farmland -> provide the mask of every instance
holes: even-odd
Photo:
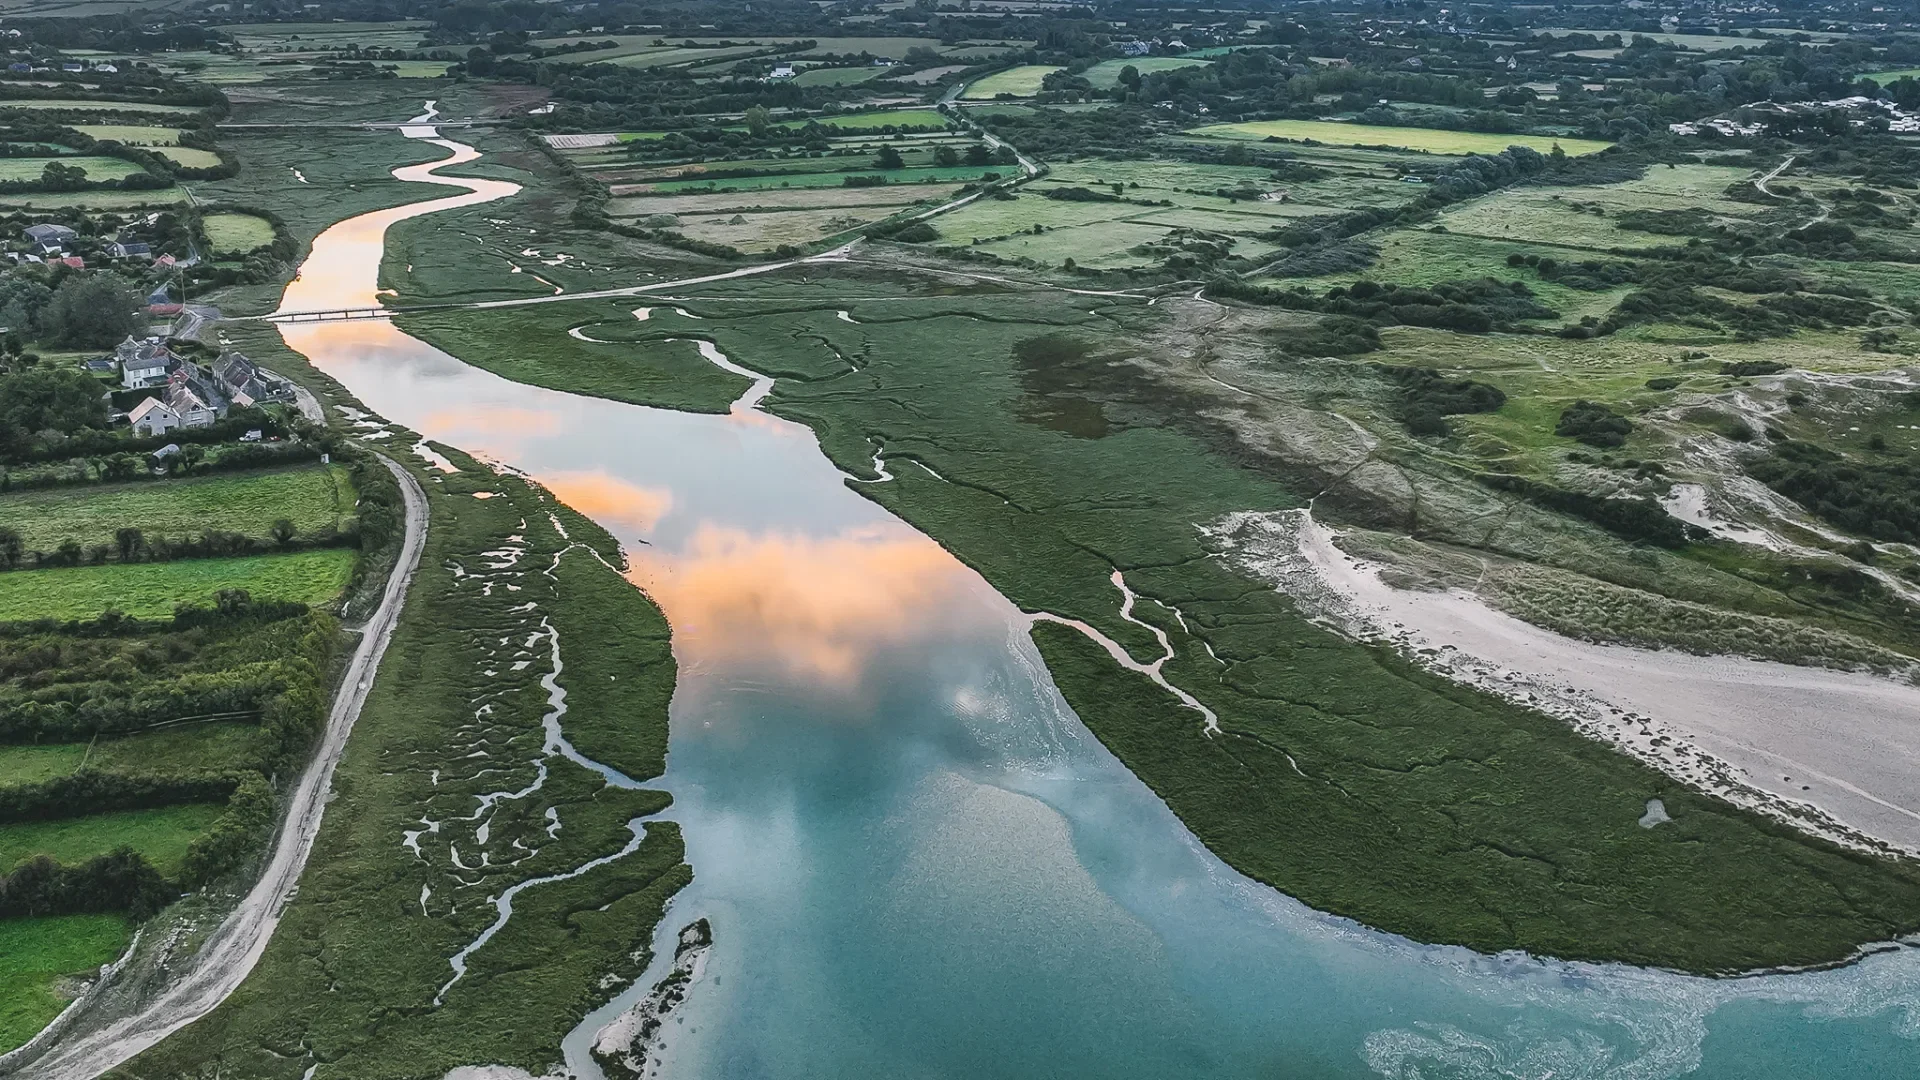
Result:
[[[51,158],[0,158],[0,181],[17,181],[38,178],[48,164],[56,162],[62,165],[85,170],[89,179],[117,179],[145,171],[139,165],[116,158],[74,155]]]
[[[156,809],[108,813],[50,821],[8,823],[0,832],[0,866],[10,868],[27,859],[44,853],[67,865],[77,865],[127,846],[138,852],[166,877],[178,876],[190,845],[219,818],[225,809],[217,804],[183,804]]]
[[[1502,135],[1420,128],[1385,127],[1317,121],[1278,120],[1208,125],[1193,130],[1199,136],[1228,139],[1310,141],[1335,145],[1378,146],[1449,155],[1497,153],[1515,144],[1546,153],[1556,145],[1572,156],[1595,153],[1608,147],[1606,143],[1584,139],[1521,135]]]
[[[190,115],[198,110],[189,107],[137,101],[75,100],[8,100],[4,102],[4,108],[32,110],[109,113],[129,113],[163,115]]]
[[[209,604],[218,590],[240,588],[260,597],[320,605],[338,595],[348,580],[355,557],[352,551],[335,549],[299,552],[283,555],[22,571],[0,574],[0,622],[37,618],[88,619],[112,608],[140,618],[161,618],[183,603]]]
[[[1176,70],[1206,65],[1208,61],[1204,59],[1180,57],[1142,57],[1131,59],[1105,60],[1085,70],[1081,75],[1097,89],[1111,89],[1118,85],[1121,72],[1129,66],[1142,73]]]
[[[203,218],[203,229],[209,243],[216,252],[247,253],[272,244],[274,237],[272,223],[255,215],[232,213],[214,213]]]
[[[318,466],[275,471],[12,493],[0,497],[0,512],[13,522],[28,550],[51,551],[66,539],[88,545],[113,543],[115,529],[132,526],[152,536],[197,534],[204,529],[226,530],[264,541],[276,519],[290,519],[301,536],[343,527],[353,512],[355,495],[345,468],[337,466]]]
[[[970,84],[961,96],[966,100],[991,100],[1004,95],[1014,97],[1029,97],[1039,92],[1043,78],[1061,68],[1045,65],[1024,65],[989,75]]]
[[[61,977],[91,975],[123,953],[133,932],[125,917],[109,914],[86,914],[0,920],[0,1047],[17,1047],[50,1022],[68,1002],[55,992],[55,984]]]

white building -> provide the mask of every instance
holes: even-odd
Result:
[[[183,426],[181,415],[164,402],[155,398],[148,398],[140,403],[129,415],[129,420],[135,433],[149,436],[162,435]]]

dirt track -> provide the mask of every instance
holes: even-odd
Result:
[[[377,608],[367,622],[332,707],[322,739],[291,796],[288,814],[279,831],[262,877],[195,956],[186,962],[184,973],[166,992],[133,1015],[88,1030],[86,1013],[104,986],[76,1005],[63,1030],[78,1029],[69,1040],[57,1036],[37,1058],[0,1066],[0,1075],[32,1076],[44,1080],[89,1080],[125,1062],[177,1030],[207,1014],[239,986],[259,960],[302,873],[317,834],[335,770],[364,703],[399,616],[425,543],[427,500],[417,481],[399,465],[386,461],[402,488],[405,504],[405,528],[400,553]]]

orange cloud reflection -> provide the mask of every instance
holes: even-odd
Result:
[[[642,487],[602,472],[595,471],[562,473],[542,476],[541,481],[556,497],[577,511],[616,532],[650,533],[673,505],[672,491]]]
[[[769,662],[793,675],[844,688],[858,682],[869,657],[950,618],[950,608],[971,580],[966,568],[931,540],[904,527],[863,529],[826,538],[748,532],[703,526],[681,552],[663,559],[659,554],[639,553],[631,576],[659,602],[674,625],[677,649],[694,662]]]

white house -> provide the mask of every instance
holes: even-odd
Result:
[[[180,414],[164,402],[155,398],[148,398],[141,402],[129,415],[129,420],[135,433],[145,435],[162,435],[183,426]]]
[[[170,368],[178,358],[154,337],[138,342],[130,336],[115,349],[115,357],[120,363],[123,375],[123,386],[130,390],[157,386],[166,383]]]

